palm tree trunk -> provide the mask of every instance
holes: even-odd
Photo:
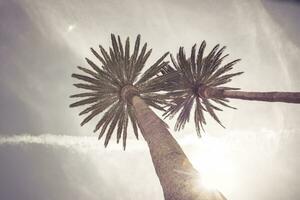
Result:
[[[250,92],[240,91],[226,90],[214,88],[206,88],[204,94],[207,98],[217,97],[226,98],[230,98],[246,100],[260,101],[275,102],[296,103],[300,103],[300,92]]]
[[[224,200],[225,198],[223,195],[216,191],[208,191],[199,185],[198,174],[185,154],[179,145],[169,132],[165,124],[148,106],[140,97],[135,95],[131,97],[131,102],[134,108],[138,124],[141,130],[142,134],[148,145],[155,169],[163,190],[165,200]]]

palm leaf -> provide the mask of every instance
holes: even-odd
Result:
[[[140,74],[146,64],[147,60],[151,54],[152,50],[147,50],[147,43],[144,43],[140,51],[141,39],[140,35],[137,36],[132,53],[130,49],[130,41],[128,37],[123,46],[120,36],[111,35],[111,47],[106,49],[101,45],[99,45],[100,53],[91,48],[92,54],[100,61],[101,65],[98,65],[88,58],[86,60],[91,69],[82,67],[78,67],[83,74],[73,73],[72,77],[83,82],[81,83],[75,83],[74,86],[85,91],[78,94],[71,95],[70,98],[81,98],[70,105],[70,107],[74,107],[88,105],[78,115],[88,114],[80,124],[83,125],[90,121],[100,114],[104,113],[95,126],[94,132],[99,131],[99,139],[105,135],[104,146],[108,145],[114,132],[116,132],[117,138],[117,142],[123,137],[123,148],[126,148],[128,121],[130,120],[134,135],[138,138],[138,125],[133,106],[130,99],[122,99],[122,88],[129,86],[135,89],[138,93],[137,95],[145,101],[150,106],[157,109],[162,110],[169,102],[163,99],[160,88],[166,89],[170,89],[171,85],[168,84],[172,77],[176,76],[176,72],[157,76],[161,69],[165,69],[168,63],[163,61],[168,54],[165,54],[146,70],[146,74]]]
[[[99,100],[98,99],[97,97],[91,97],[89,98],[88,98],[78,101],[74,103],[70,104],[70,107],[75,107],[88,104],[93,103]]]
[[[138,130],[136,121],[137,121],[136,117],[133,111],[132,107],[127,108],[130,110],[128,112],[130,119],[134,132],[135,136],[138,140]]]
[[[200,137],[203,129],[203,124],[206,124],[204,113],[205,111],[224,128],[215,111],[222,111],[221,106],[232,108],[235,108],[229,105],[228,105],[226,99],[219,97],[210,98],[204,91],[208,88],[214,88],[220,90],[234,90],[239,88],[228,87],[223,85],[231,81],[233,77],[240,75],[244,72],[229,73],[233,68],[233,67],[240,59],[235,60],[227,64],[223,65],[222,62],[229,54],[223,55],[225,48],[225,46],[221,48],[219,44],[214,46],[212,50],[205,56],[206,41],[203,41],[200,46],[196,56],[196,44],[191,49],[190,57],[185,56],[184,47],[180,47],[175,60],[172,54],[171,55],[172,66],[165,67],[159,71],[164,75],[159,80],[164,80],[160,87],[165,93],[166,97],[171,104],[167,104],[166,110],[163,116],[171,118],[179,113],[175,126],[175,130],[181,130],[189,119],[193,103],[196,102],[194,109],[194,121],[197,133]],[[148,80],[147,87],[141,85],[144,91],[151,92],[159,91],[158,90],[159,85],[155,82],[150,82],[153,80]],[[177,74],[168,77],[169,74]]]

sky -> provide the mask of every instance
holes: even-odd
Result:
[[[109,200],[150,199],[163,199],[162,191],[155,173],[146,144],[142,139],[137,142],[131,134],[126,152],[112,139],[107,149],[103,148],[103,141],[98,141],[92,130],[97,120],[83,127],[79,125],[82,119],[78,115],[78,109],[71,109],[67,106],[72,102],[68,97],[76,92],[70,75],[75,72],[77,65],[85,66],[84,57],[93,58],[89,48],[101,44],[107,48],[110,44],[110,33],[119,34],[124,39],[129,35],[132,42],[137,34],[141,34],[143,43],[147,41],[153,52],[148,65],[167,50],[175,54],[180,46],[184,46],[188,52],[194,43],[200,44],[205,39],[210,50],[217,43],[227,46],[228,62],[237,58],[243,59],[236,67],[235,71],[245,71],[243,75],[234,79],[230,85],[248,91],[300,91],[300,20],[300,2],[293,0],[256,0],[252,1],[234,0],[223,1],[217,0],[204,1],[190,0],[135,0],[111,1],[95,0],[84,1],[76,0],[49,1],[43,0],[0,0],[0,200],[101,199]],[[219,115],[227,129],[220,128],[213,120],[208,120],[205,137],[201,139],[197,138],[193,124],[187,125],[185,130],[178,133],[171,130],[195,166],[205,178],[208,187],[220,190],[230,200],[299,199],[300,139],[300,107],[294,104],[251,102],[232,99],[231,103],[237,110],[226,109]],[[175,121],[167,121],[172,128]]]

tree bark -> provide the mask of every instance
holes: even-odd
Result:
[[[259,101],[275,102],[296,103],[300,103],[300,92],[251,92],[239,91],[225,90],[214,88],[207,88],[204,93],[205,97],[210,98],[215,97],[230,98],[246,100]]]
[[[194,168],[185,154],[179,145],[169,132],[165,124],[148,106],[139,96],[135,95],[130,97],[130,99],[134,109],[139,127],[144,138],[148,145],[156,173],[158,177],[162,187],[165,200],[224,200],[225,198],[219,191],[210,191],[199,184],[199,178],[198,173]]]

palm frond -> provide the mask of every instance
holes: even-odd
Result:
[[[111,120],[117,109],[120,105],[117,103],[115,103],[112,107],[111,106],[107,112],[106,110],[106,112],[101,119],[97,124],[94,130],[94,132],[98,131],[102,126],[103,126],[103,127],[99,135],[99,139],[101,138],[104,133],[105,130],[107,126]]]
[[[204,130],[203,125],[203,124],[207,124],[206,123],[203,112],[204,109],[201,103],[199,98],[196,98],[196,105],[194,113],[194,121],[196,129],[197,134],[200,138],[201,136],[201,129]]]
[[[107,132],[104,144],[104,145],[106,148],[108,144],[114,130],[116,126],[116,125],[120,119],[118,115],[119,115],[119,113],[123,111],[123,104],[119,105],[119,106],[117,110],[114,114],[113,119]]]
[[[183,128],[185,123],[189,121],[190,114],[193,103],[193,101],[195,97],[193,96],[189,96],[189,97],[185,99],[182,105],[182,108],[177,120],[176,124],[175,125],[175,130],[179,130]]]
[[[220,97],[208,97],[206,93],[202,93],[208,88],[214,88],[220,90],[234,90],[239,88],[228,87],[223,85],[233,80],[232,78],[241,74],[244,72],[229,73],[240,59],[235,60],[224,65],[221,63],[229,54],[223,55],[226,46],[222,47],[218,44],[214,46],[212,50],[205,56],[206,41],[203,41],[200,46],[197,53],[195,44],[191,49],[190,57],[187,57],[183,47],[180,47],[175,59],[171,53],[170,57],[173,65],[165,67],[159,72],[165,76],[176,73],[163,81],[162,88],[171,104],[167,105],[166,110],[163,116],[172,118],[179,112],[175,128],[175,130],[179,130],[183,128],[190,117],[190,113],[194,104],[194,121],[196,129],[198,135],[201,136],[201,130],[206,123],[204,113],[207,113],[224,128],[215,111],[222,111],[221,106],[236,109],[228,104],[227,99]],[[144,87],[147,91],[152,92],[159,86],[155,83],[147,84],[148,89]]]
[[[86,97],[96,96],[99,94],[96,92],[85,92],[87,93],[83,93],[72,95],[69,97],[71,98]]]
[[[130,110],[128,112],[130,119],[133,129],[134,133],[136,138],[138,139],[138,130],[136,121],[137,121],[135,114],[132,107],[127,108]]]
[[[76,102],[71,104],[70,107],[74,107],[88,104],[93,103],[99,100],[98,99],[97,97],[89,97],[91,98],[87,98]]]
[[[108,99],[105,101],[94,104],[86,109],[79,113],[79,115],[87,114],[87,113],[91,112],[81,123],[81,127],[97,115],[107,109],[111,104],[115,103],[116,99],[116,98],[114,99]]]
[[[128,119],[128,112],[125,112],[124,120],[123,129],[123,149],[125,150],[126,149],[126,145],[127,133]],[[128,106],[127,109],[128,111]]]
[[[163,111],[168,102],[162,99],[161,89],[169,89],[168,83],[172,77],[176,76],[176,73],[167,73],[162,75],[156,76],[161,70],[167,67],[168,62],[163,61],[168,54],[167,52],[146,70],[146,74],[140,74],[145,66],[147,60],[151,54],[152,50],[147,50],[147,43],[142,44],[140,35],[137,36],[132,53],[130,49],[130,38],[126,38],[124,46],[119,35],[118,37],[111,33],[111,46],[107,50],[101,45],[99,45],[100,53],[91,48],[92,53],[100,62],[102,66],[99,66],[89,58],[86,59],[89,68],[79,66],[78,69],[84,74],[78,73],[73,73],[72,77],[83,82],[74,84],[74,86],[85,91],[77,94],[71,95],[70,98],[81,98],[69,106],[75,107],[88,105],[78,115],[87,115],[80,124],[83,125],[102,113],[104,113],[96,125],[94,132],[99,131],[99,140],[106,134],[104,142],[105,148],[108,144],[112,136],[116,131],[117,139],[117,144],[123,137],[123,148],[126,149],[127,130],[130,119],[134,134],[138,139],[138,126],[137,119],[134,113],[134,109],[129,100],[123,99],[121,93],[123,88],[129,86],[135,88],[139,93],[138,95],[150,106]]]
[[[168,65],[168,62],[163,62],[163,61],[169,53],[168,51],[167,53],[166,53],[160,58],[147,70],[145,72],[143,75],[136,84],[137,85],[141,84],[147,80],[151,79],[152,77],[156,75],[164,68]]]

